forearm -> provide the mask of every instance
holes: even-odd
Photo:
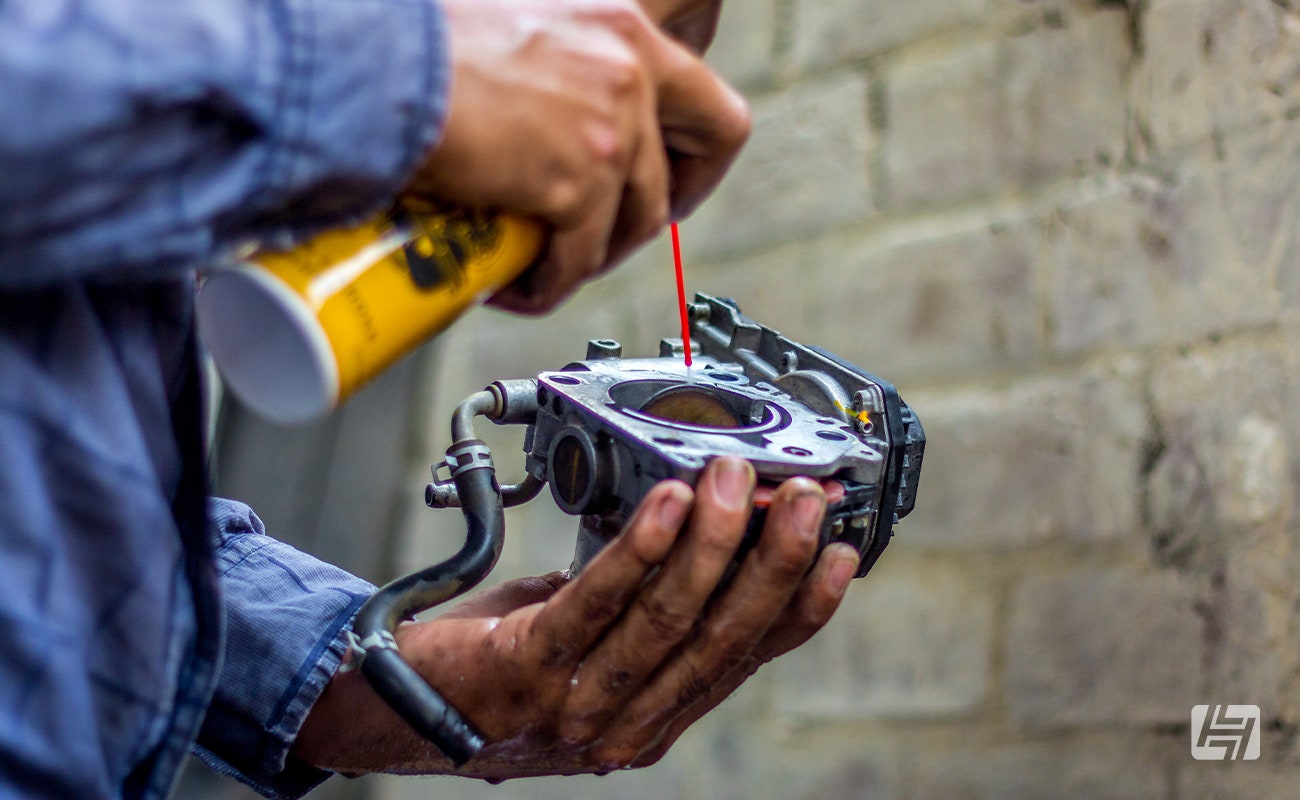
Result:
[[[9,0],[0,7],[0,205],[0,288],[32,285],[109,269],[123,271],[196,263],[245,238],[329,224],[369,211],[395,194],[435,137],[442,118],[447,78],[441,13],[434,0],[274,0],[203,0],[92,2],[51,5],[41,0]]]

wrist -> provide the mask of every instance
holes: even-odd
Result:
[[[310,712],[291,750],[293,757],[308,765],[352,777],[375,772],[401,772],[431,774],[451,772],[451,765],[436,748],[417,735],[375,692],[359,669],[354,668],[354,654],[350,651]],[[403,625],[398,632],[400,642],[401,630],[411,626]]]

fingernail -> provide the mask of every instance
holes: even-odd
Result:
[[[793,501],[793,520],[800,533],[806,538],[816,538],[820,533],[820,525],[825,503],[823,494],[818,491],[807,491],[796,496]]]
[[[665,528],[676,530],[680,529],[684,523],[690,508],[692,498],[692,494],[688,488],[683,485],[672,485],[660,503],[659,514],[660,522]]]
[[[725,505],[734,509],[741,509],[747,505],[753,482],[752,468],[747,461],[725,457],[718,460],[715,472],[715,485],[720,501]]]
[[[843,555],[836,559],[829,569],[827,577],[827,584],[836,597],[843,596],[850,582],[856,573],[859,563],[856,553]]]

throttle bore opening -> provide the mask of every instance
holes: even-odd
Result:
[[[582,509],[590,499],[595,479],[594,472],[594,457],[587,437],[565,432],[556,439],[550,455],[550,481],[552,490],[561,506],[567,510],[571,508]]]
[[[783,426],[784,415],[770,402],[730,390],[699,384],[685,384],[668,381],[644,380],[623,382],[610,388],[610,396],[621,411],[633,417],[682,429],[704,432],[752,432]]]
[[[639,410],[643,413],[664,420],[702,427],[729,429],[748,427],[746,423],[732,407],[714,393],[704,389],[690,386],[666,389],[655,395]],[[763,409],[761,413],[770,413]]]

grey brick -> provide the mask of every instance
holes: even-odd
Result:
[[[1146,493],[1154,552],[1159,560],[1188,575],[1204,578],[1209,689],[1218,697],[1241,697],[1245,701],[1275,709],[1294,654],[1275,645],[1289,637],[1288,620],[1296,603],[1296,591],[1288,557],[1292,546],[1288,532],[1294,489],[1285,420],[1291,361],[1280,343],[1249,342],[1207,347],[1166,361],[1153,374],[1151,395],[1162,447],[1150,470]]]
[[[1098,195],[1063,203],[1045,228],[1054,274],[1051,301],[1056,347],[1066,353],[1083,352],[1104,342],[1133,345],[1184,342],[1271,319],[1281,304],[1267,268],[1244,259],[1233,228],[1234,216],[1224,209],[1237,195],[1224,195],[1214,169],[1184,167],[1161,182],[1138,179],[1107,184]]]
[[[1287,645],[1293,641],[1292,621],[1296,606],[1295,592],[1291,585],[1294,572],[1283,555],[1270,564],[1237,560],[1226,565],[1221,574],[1210,579],[1200,611],[1205,622],[1207,683],[1201,702],[1243,702],[1261,706],[1267,716],[1274,718],[1287,710],[1287,704],[1293,702],[1287,682],[1294,677],[1296,647]]]
[[[994,601],[991,588],[949,564],[887,553],[868,579],[854,586],[829,626],[802,648],[771,665],[775,676],[774,705],[778,713],[797,718],[925,718],[964,715],[975,709],[986,697],[990,680]]]
[[[1287,444],[1291,454],[1293,475],[1300,461],[1300,345],[1300,317],[1290,312],[1284,318],[1284,322],[1279,328],[1279,335],[1287,344],[1285,351],[1286,383],[1284,428],[1288,435]],[[1300,538],[1293,538],[1296,556],[1300,557]],[[1291,514],[1296,513],[1295,496],[1291,495]]]
[[[803,0],[795,4],[795,33],[793,43],[793,57],[797,65],[806,69],[822,67],[887,51],[941,32],[959,29],[980,23],[990,14],[990,5],[980,0],[936,0],[924,3],[893,3],[882,0]]]
[[[750,0],[744,3],[724,3],[716,39],[707,55],[707,61],[718,69],[725,79],[742,88],[760,86],[770,83],[773,75],[777,30],[777,0]]]
[[[998,93],[1002,122],[998,133],[1001,146],[999,168],[1014,185],[1023,187],[1064,174],[1090,172],[1100,165],[1119,163],[1126,149],[1125,73],[1131,57],[1128,13],[1113,6],[1076,18],[1066,28],[1039,30],[1022,37],[1003,38]]]
[[[1260,744],[1261,758],[1256,761],[1225,762],[1193,761],[1189,756],[1179,764],[1177,783],[1179,800],[1238,800],[1242,798],[1286,798],[1296,796],[1296,787],[1300,785],[1300,767],[1295,763],[1294,744],[1285,734],[1264,731]]]
[[[1194,524],[1184,515],[1194,511],[1196,492],[1208,494],[1213,512],[1209,527],[1229,532],[1262,526],[1287,511],[1291,489],[1285,428],[1289,358],[1282,343],[1250,341],[1207,346],[1166,360],[1153,372],[1151,396],[1164,450],[1153,466],[1159,474],[1165,461],[1171,462],[1168,475],[1158,475],[1166,484],[1158,488],[1151,514],[1155,522],[1181,528]],[[1202,478],[1198,489],[1176,485],[1176,475],[1197,472]]]
[[[747,316],[781,331],[799,341],[808,336],[810,327],[804,298],[809,294],[817,294],[820,289],[809,276],[823,249],[819,238],[806,244],[790,245],[764,250],[732,260],[687,266],[687,291],[697,290],[718,296],[732,297]],[[699,227],[693,219],[681,226],[682,237],[694,236]]]
[[[1300,260],[1300,231],[1294,223],[1300,213],[1300,121],[1286,121],[1267,124],[1226,137],[1217,153],[1219,159],[1212,174],[1219,199],[1218,206],[1231,236],[1235,255],[1243,267],[1238,280],[1255,285],[1279,286],[1284,298],[1294,306],[1300,293],[1300,270],[1295,269]]]
[[[1066,28],[1036,30],[1019,37],[980,41],[939,57],[921,51],[884,72],[886,82],[882,166],[887,179],[887,207],[901,209],[954,202],[994,193],[1005,187],[1021,188],[1092,170],[1099,163],[1117,163],[1124,155],[1126,120],[1124,72],[1130,57],[1126,14],[1117,10],[1084,15]]]
[[[1192,706],[1203,701],[1203,622],[1197,610],[1197,587],[1171,573],[1143,573],[1131,568],[1100,569],[1082,568],[1059,574],[1040,573],[1024,579],[1013,595],[1009,619],[1004,693],[1009,710],[1018,723],[1029,728],[1089,724],[1185,723]]]
[[[829,76],[797,91],[755,100],[753,137],[720,187],[696,214],[693,237],[682,245],[694,260],[803,237],[869,216],[873,211],[867,164],[871,141],[868,125],[868,87],[865,77],[851,73]]]
[[[1039,279],[1035,266],[1038,229],[1016,221],[990,223],[985,219],[942,218],[911,226],[831,234],[798,245],[786,246],[730,261],[699,266],[688,279],[696,286],[735,298],[746,313],[800,341],[820,344],[846,359],[898,383],[933,374],[970,375],[988,368],[1026,362],[1047,352]],[[694,232],[693,222],[683,227],[683,237]]]
[[[939,220],[907,232],[893,231],[893,235],[831,238],[812,249],[814,257],[800,272],[808,284],[803,295],[809,340],[823,342],[844,357],[903,385],[912,377],[934,375],[961,376],[1005,365],[1029,362],[1046,351],[1034,241],[1029,227],[1016,222],[987,224],[982,221],[968,227],[956,221]]]
[[[1291,308],[1300,307],[1300,230],[1294,223],[1300,216],[1300,121],[1289,120],[1266,124],[1225,136],[1216,152],[1216,167],[1211,172],[1220,199],[1219,205],[1240,263],[1252,271],[1241,273],[1240,281],[1256,286],[1276,286],[1282,295],[1282,301]]]
[[[702,745],[696,740],[682,745],[699,747],[700,764],[694,775],[701,800],[754,800],[759,797],[786,800],[821,800],[825,798],[893,800],[903,797],[906,788],[899,780],[899,741],[884,731],[855,729],[851,735],[830,725],[809,725],[786,731],[775,725],[755,726],[752,721],[739,721],[718,732]]]
[[[887,203],[891,208],[930,205],[990,193],[1001,183],[1000,158],[1002,117],[999,111],[999,42],[986,40],[934,58],[926,54],[904,60],[886,74],[885,109],[886,128],[882,136],[883,170],[887,180]]]
[[[1286,115],[1300,97],[1294,76],[1300,60],[1295,12],[1269,0],[1151,0],[1143,17],[1144,55],[1136,75],[1137,106],[1145,117],[1149,142],[1164,153],[1254,122]]]
[[[912,756],[916,774],[908,774],[914,800],[1008,800],[1012,798],[1050,798],[1054,800],[1161,800],[1172,796],[1168,765],[1180,752],[1186,754],[1181,740],[1175,745],[1167,740],[1151,737],[1090,735],[1028,742],[1007,742],[995,730],[966,737],[962,745]]]
[[[1145,421],[1136,364],[1125,359],[1093,367],[1077,376],[1023,380],[1003,389],[977,388],[911,392],[903,394],[923,419],[927,434],[926,461],[916,510],[899,528],[896,546],[996,548],[1060,538],[1099,542],[1126,534],[1138,526],[1138,478]]]

